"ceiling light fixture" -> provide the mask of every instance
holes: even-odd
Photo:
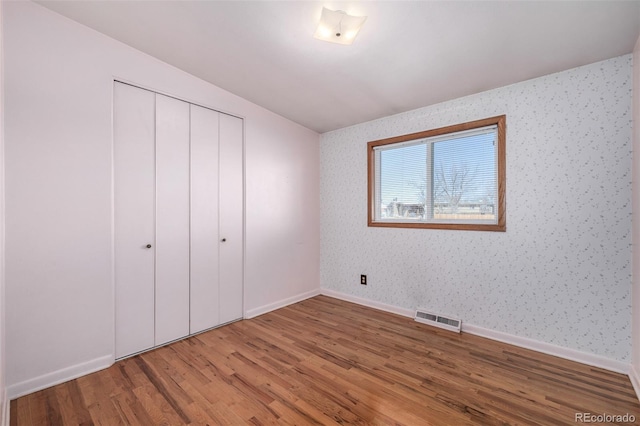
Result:
[[[333,11],[323,7],[321,18],[314,36],[317,39],[339,44],[348,45],[352,44],[357,34],[367,18],[366,16],[362,17],[352,16],[343,11]]]

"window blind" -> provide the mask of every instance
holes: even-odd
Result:
[[[493,125],[480,128],[374,147],[376,183],[375,204],[375,221],[410,221],[454,223],[476,223],[495,224],[497,220],[498,183],[497,170],[497,126]]]

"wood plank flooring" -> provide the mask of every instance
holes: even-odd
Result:
[[[356,424],[361,425],[575,425],[576,413],[619,415],[630,414],[640,423],[640,405],[626,376],[466,334],[459,335],[417,323],[410,319],[322,296],[318,296],[250,320],[240,321],[119,362],[105,370],[11,401],[11,425],[183,425],[312,425]]]

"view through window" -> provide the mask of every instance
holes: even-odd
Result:
[[[505,116],[488,119],[369,143],[369,225],[504,231],[505,227],[504,198]]]

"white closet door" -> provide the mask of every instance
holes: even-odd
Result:
[[[189,115],[189,104],[166,96],[156,94],[156,247],[155,346],[189,335],[189,186],[189,134],[190,130]]]
[[[115,226],[115,317],[116,331],[115,353],[117,359],[154,346],[154,257],[155,245],[154,214],[155,166],[154,162],[155,132],[155,93],[120,83],[114,83],[114,204]]]
[[[219,259],[220,269],[220,324],[242,318],[243,312],[243,188],[243,123],[241,119],[224,114],[220,114],[220,171],[219,175],[220,183],[219,211],[220,217],[220,225],[219,229],[220,247]]]
[[[219,113],[202,107],[191,105],[191,278],[190,333],[196,333],[215,326],[219,324],[218,258],[219,254],[218,229],[218,183]]]

